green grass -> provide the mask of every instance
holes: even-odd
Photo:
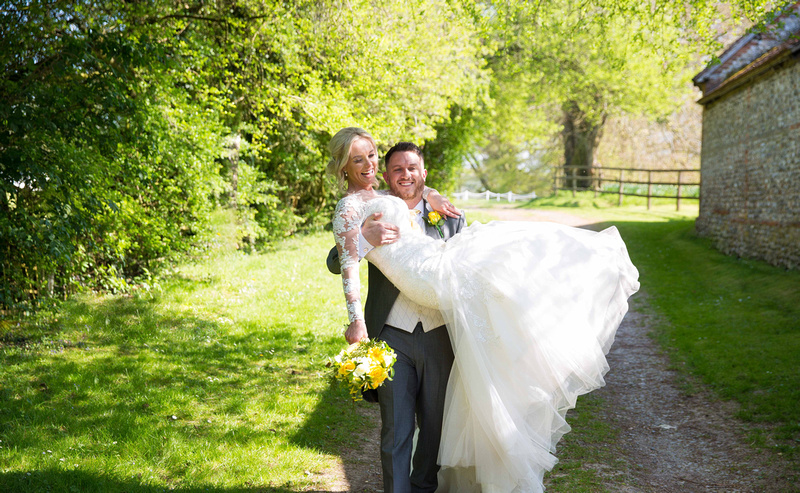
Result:
[[[326,272],[323,261],[332,243],[329,232],[288,241],[267,254],[245,255],[230,248],[233,219],[224,213],[217,217],[220,235],[215,237],[217,246],[207,256],[180,266],[161,285],[133,296],[80,296],[65,304],[59,312],[23,322],[4,320],[0,337],[0,491],[162,491],[175,488],[187,491],[296,491],[313,487],[319,474],[332,466],[343,447],[354,446],[358,429],[375,425],[362,419],[343,388],[333,386],[324,374],[324,361],[343,347],[342,327],[347,318],[339,278]]]
[[[618,440],[619,432],[607,422],[596,418],[604,406],[604,400],[595,393],[586,395],[580,398],[576,407],[568,412],[567,419],[573,431],[565,435],[557,447],[559,461],[553,469],[545,475],[545,486],[549,491],[582,493],[580,492],[595,493],[611,491],[601,483],[611,483],[611,478],[602,478],[601,465],[613,464],[620,459],[614,455],[613,444]]]
[[[632,250],[632,258],[639,268],[644,290],[650,295],[649,304],[662,318],[658,334],[661,345],[671,350],[674,361],[699,377],[720,397],[737,401],[741,405],[738,416],[746,421],[774,425],[775,448],[790,457],[796,457],[800,430],[800,374],[797,369],[800,358],[800,272],[773,267],[763,262],[726,256],[713,249],[709,240],[697,238],[691,219],[652,223],[615,222]]]
[[[0,491],[219,491],[303,491],[318,485],[319,474],[333,465],[342,449],[356,444],[358,430],[374,425],[361,417],[343,389],[324,378],[324,361],[343,347],[342,326],[346,318],[339,277],[327,274],[323,261],[332,243],[329,232],[285,241],[268,254],[246,255],[231,248],[236,230],[231,217],[220,214],[213,248],[203,257],[188,261],[169,276],[131,296],[80,296],[35,319],[0,321]],[[643,202],[628,198],[621,209],[614,200],[567,194],[519,205],[564,210],[595,219],[598,228],[615,223],[627,242],[651,310],[658,316],[657,335],[678,368],[691,372],[723,398],[741,403],[740,417],[756,425],[767,424],[766,431],[754,431],[754,441],[795,459],[800,431],[800,372],[796,371],[800,355],[800,273],[722,255],[693,233],[693,221],[698,209],[689,202],[676,213],[673,201],[663,201],[647,212]],[[583,397],[569,418],[574,430],[559,447],[560,464],[547,479],[556,491],[596,491],[599,476],[586,464],[614,464],[615,456],[603,445],[615,441],[615,430],[591,416],[603,400],[591,395]]]

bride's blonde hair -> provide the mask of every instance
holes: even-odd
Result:
[[[328,145],[328,149],[332,156],[331,160],[327,164],[327,172],[336,178],[337,184],[341,191],[347,191],[348,184],[344,169],[348,161],[352,143],[359,138],[363,138],[369,141],[377,153],[377,146],[374,139],[368,132],[361,128],[357,127],[346,127],[337,132],[331,139]]]

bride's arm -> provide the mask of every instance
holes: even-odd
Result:
[[[432,208],[446,216],[457,218],[461,216],[461,212],[445,197],[440,194],[437,190],[426,186],[423,192],[423,198],[428,201]]]
[[[460,217],[462,213],[445,197],[440,194],[437,190],[426,186],[423,191],[422,197],[430,204],[433,209],[448,217],[456,218]],[[382,195],[391,195],[391,190],[380,190],[376,192]]]
[[[361,224],[364,203],[355,197],[346,197],[337,204],[332,223],[335,239],[340,262],[343,287],[348,312],[349,324],[345,337],[348,343],[357,342],[368,337],[361,304],[359,268],[358,241],[358,235]]]
[[[359,241],[358,253],[359,259],[362,259],[376,246],[386,245],[395,242],[400,237],[399,228],[395,225],[391,223],[381,221],[382,213],[376,212],[369,216],[362,224],[360,234],[358,235]],[[326,260],[326,266],[331,273],[337,275],[341,275],[341,269],[339,251],[335,245],[330,251]]]

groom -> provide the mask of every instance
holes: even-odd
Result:
[[[403,295],[374,265],[369,264],[369,288],[365,308],[365,321],[369,337],[383,340],[397,352],[393,381],[386,381],[377,391],[382,420],[381,439],[381,459],[385,493],[433,492],[437,489],[438,455],[446,388],[454,356],[442,315],[438,311],[418,305]],[[413,219],[427,235],[439,239],[440,235],[436,228],[427,224],[423,219],[432,210],[423,195],[427,173],[420,148],[410,142],[400,142],[390,149],[385,156],[386,170],[383,176],[393,194],[404,200]],[[397,229],[392,224],[377,221],[381,214],[375,214],[362,225],[359,253],[363,258],[376,245],[389,243],[397,238]],[[441,230],[445,241],[460,231],[465,224],[464,215],[457,218],[446,218]],[[328,269],[335,274],[341,272],[337,251],[334,247],[327,258]],[[419,431],[411,468],[415,421]]]

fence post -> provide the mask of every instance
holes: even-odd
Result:
[[[680,211],[681,191],[682,187],[681,184],[681,180],[682,172],[678,171],[677,195],[676,204],[676,211]]]
[[[648,182],[647,203],[647,210],[650,210],[651,208],[652,185],[652,182],[651,177],[652,173],[649,169],[648,172]]]
[[[620,168],[619,188],[618,193],[619,191],[618,200],[618,206],[622,206],[623,202],[624,177],[623,173],[625,172],[621,169]]]
[[[507,201],[510,202],[514,202],[513,193],[514,192],[509,191]]]
[[[572,195],[574,199],[576,196],[576,192],[577,176],[575,172],[576,170],[573,169],[572,182]]]
[[[594,191],[594,198],[598,198],[599,181],[599,177],[600,176],[596,177],[594,171],[592,174],[592,180]],[[602,173],[602,172],[598,170],[598,175]],[[594,165],[592,167],[594,170]]]
[[[490,196],[491,192],[488,190],[486,190],[485,195],[485,200],[490,200]]]
[[[556,196],[558,193],[558,185],[559,171],[560,167],[555,167],[553,175],[553,196]]]

